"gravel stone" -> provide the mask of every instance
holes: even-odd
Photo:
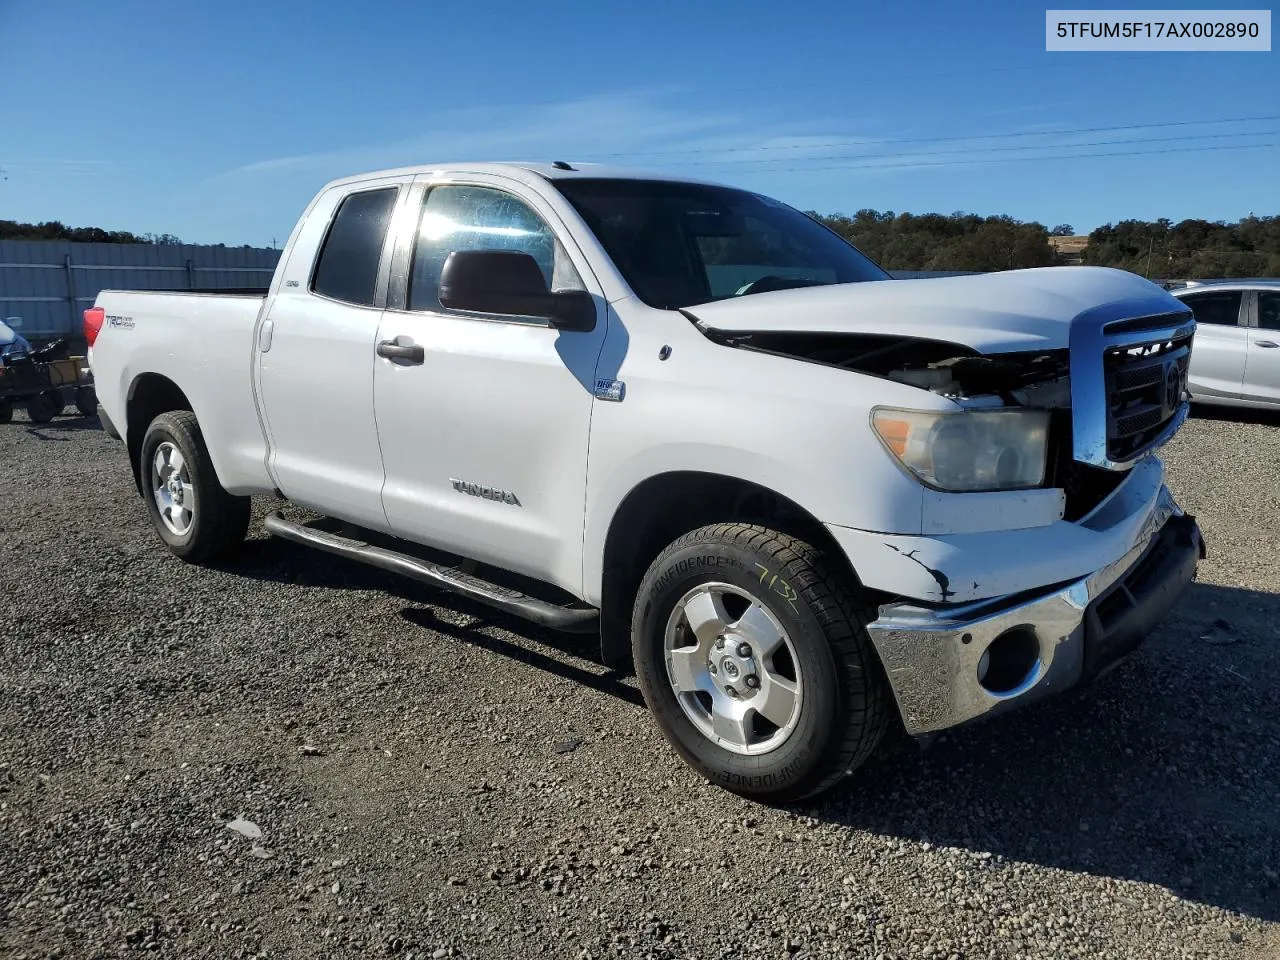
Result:
[[[238,818],[227,824],[227,828],[232,830],[249,839],[258,839],[262,837],[262,831],[254,822]],[[132,827],[136,828],[140,822],[136,822]]]
[[[1280,703],[1274,679],[1280,672],[1280,419],[1197,414],[1164,453],[1175,494],[1205,529],[1209,554],[1197,583],[1137,653],[1091,686],[1029,709],[939,737],[928,749],[887,749],[831,795],[796,808],[765,808],[704,783],[676,758],[643,709],[635,685],[600,668],[591,638],[545,632],[451,597],[252,532],[241,557],[217,569],[192,568],[171,557],[149,527],[122,450],[93,420],[64,417],[37,428],[20,412],[0,430],[0,957],[110,957],[137,951],[185,957],[727,958],[1218,958],[1272,960],[1280,954]],[[238,819],[258,824],[270,843],[226,829]]]

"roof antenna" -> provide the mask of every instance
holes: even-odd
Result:
[[[575,168],[565,161],[558,160],[553,162],[552,166],[556,169],[569,171],[573,171]]]

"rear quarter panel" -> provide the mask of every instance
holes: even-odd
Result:
[[[266,468],[266,445],[257,410],[251,376],[256,321],[264,300],[260,297],[147,292],[102,291],[95,304],[105,310],[107,319],[94,345],[90,359],[100,404],[125,437],[130,426],[127,416],[129,396],[142,375],[157,374],[169,379],[185,394],[199,420],[216,471],[223,486],[234,494],[267,493],[274,488]]]

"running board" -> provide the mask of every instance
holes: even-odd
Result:
[[[599,611],[594,608],[567,607],[534,598],[513,589],[489,582],[455,568],[431,562],[355,539],[284,519],[277,511],[264,518],[264,527],[271,535],[353,560],[467,597],[478,602],[550,628],[568,632],[591,632],[597,629]]]

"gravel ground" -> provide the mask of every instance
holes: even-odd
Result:
[[[183,957],[928,957],[1280,957],[1280,664],[1275,625],[1280,618],[1280,422],[1195,417],[1167,452],[1176,494],[1201,519],[1211,551],[1200,580],[1158,634],[1113,673],[1073,696],[880,757],[826,800],[786,811],[757,806],[702,783],[676,759],[649,720],[634,685],[603,672],[585,640],[560,637],[256,533],[242,560],[222,571],[189,568],[167,554],[147,525],[120,448],[90,421],[65,418],[36,429],[20,415],[0,436],[0,957],[109,957],[142,950]]]

